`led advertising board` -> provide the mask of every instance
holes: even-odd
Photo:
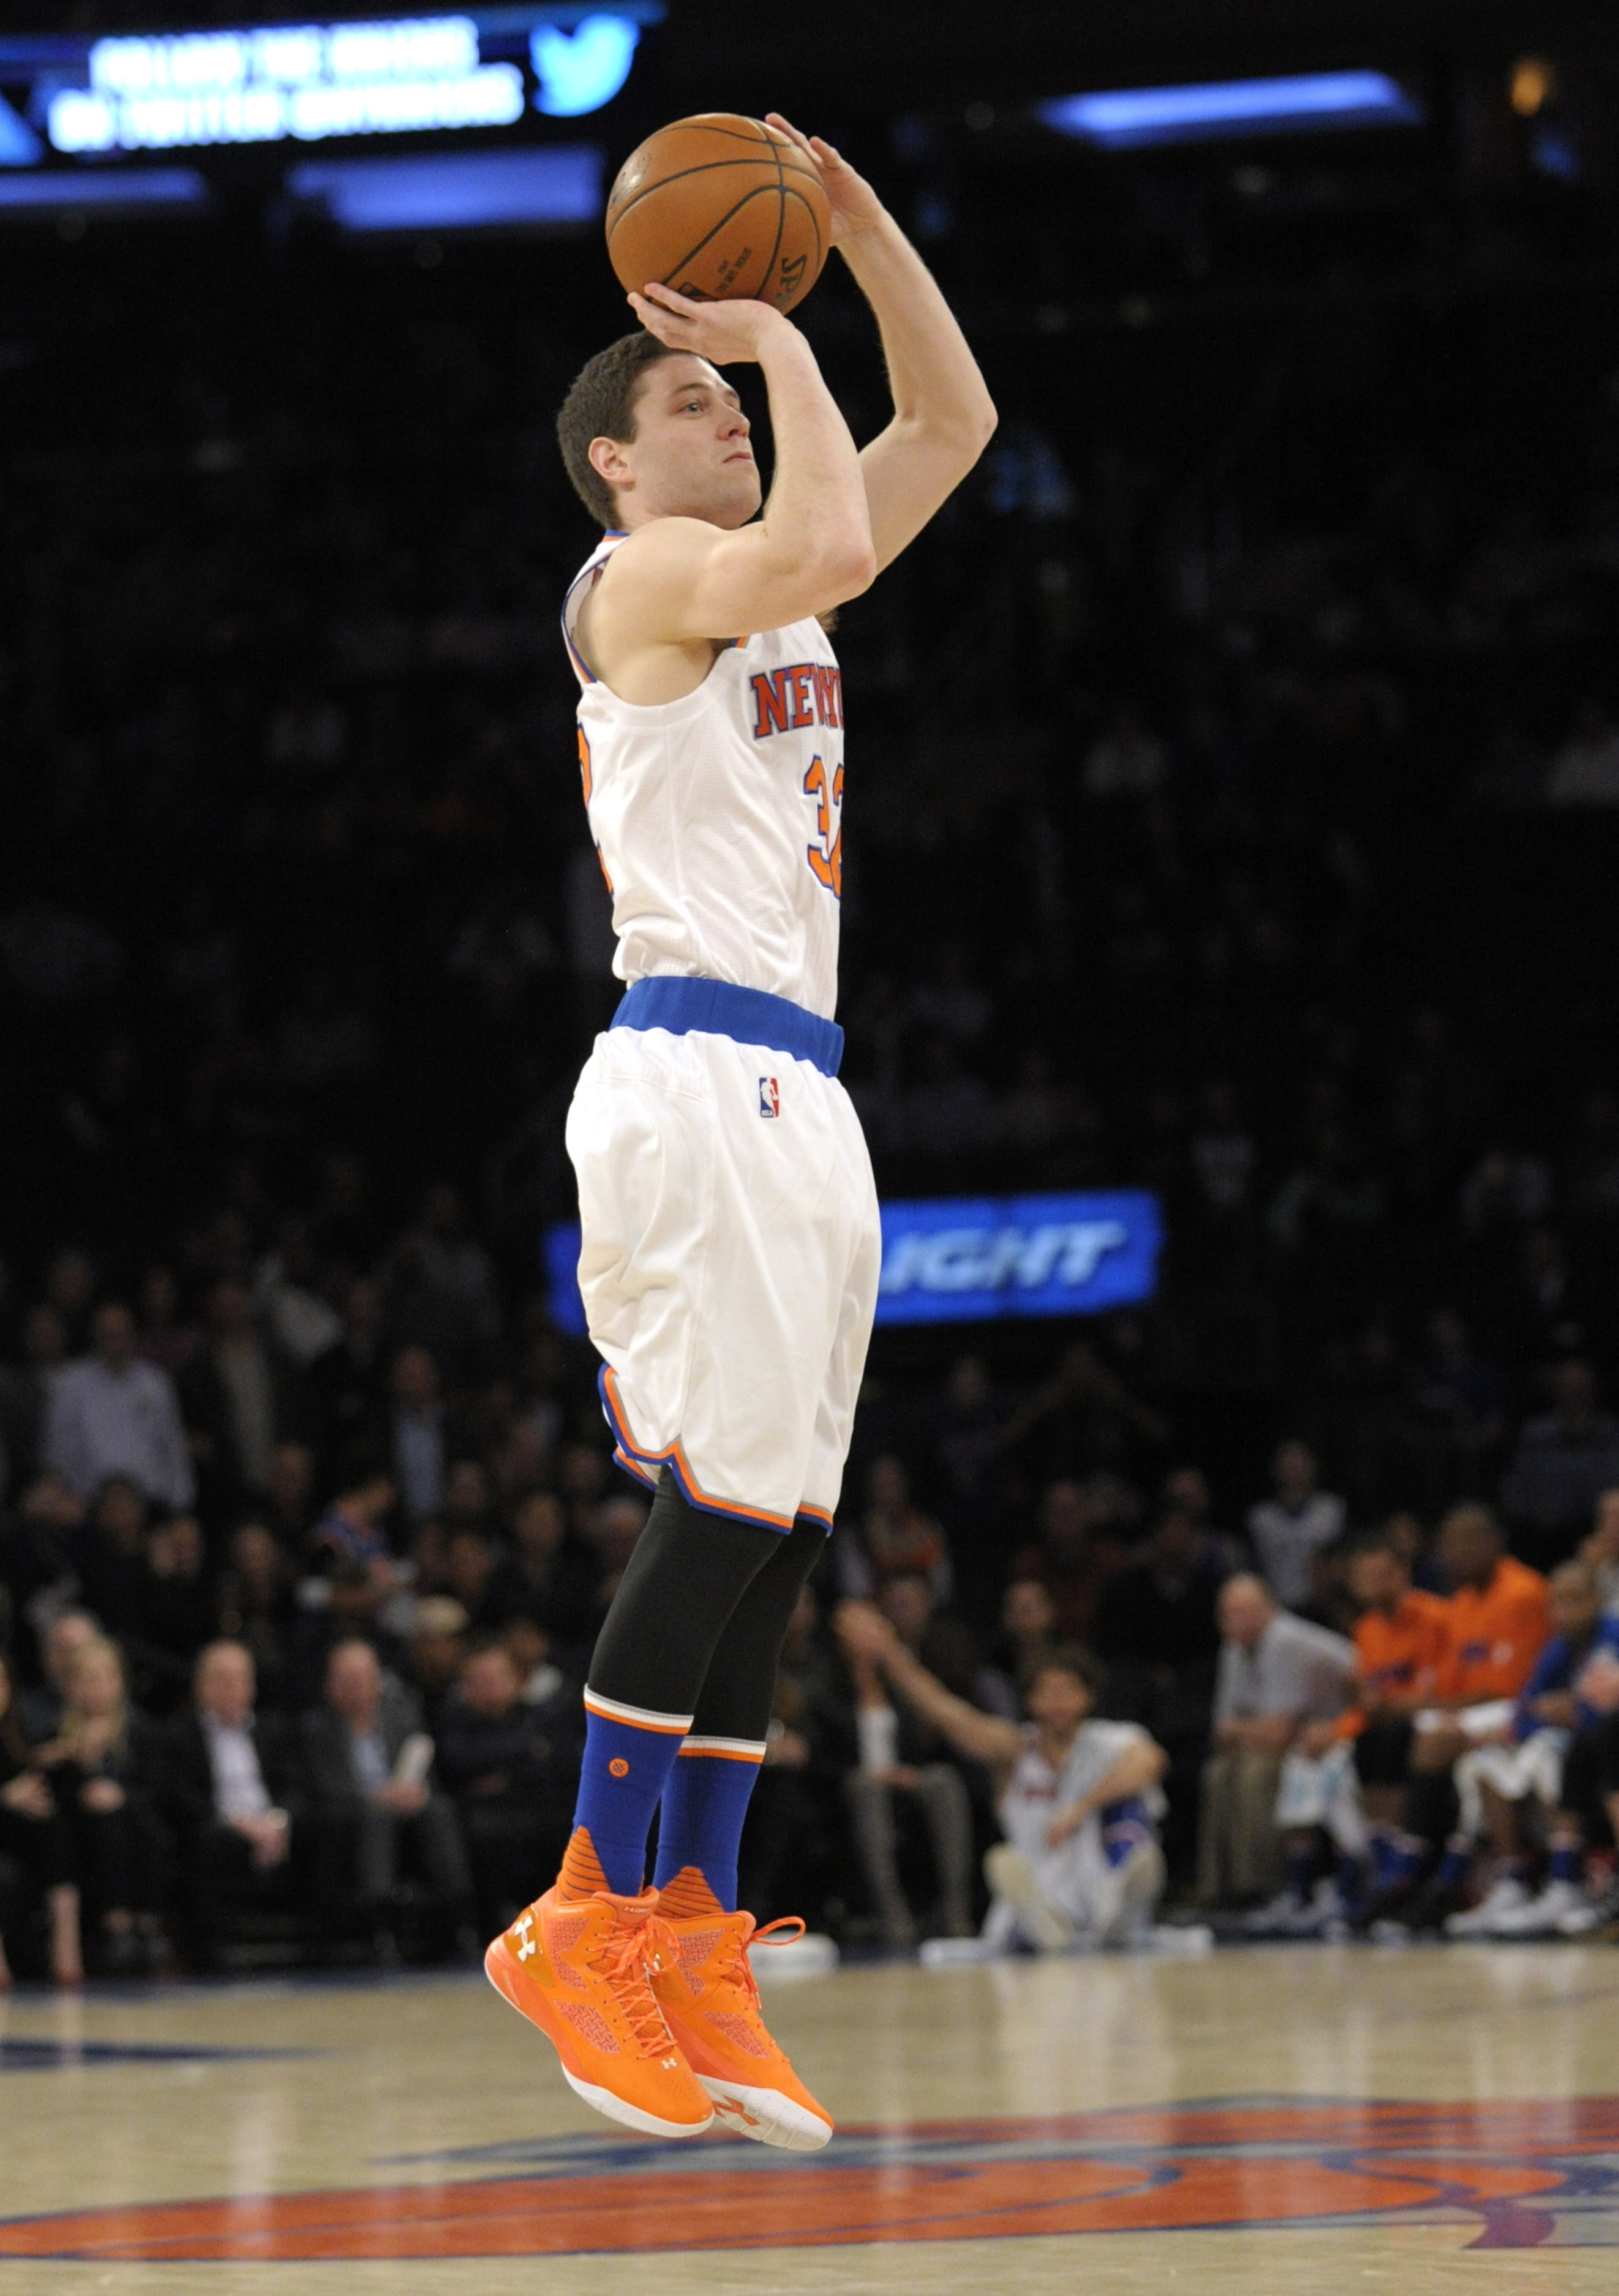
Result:
[[[0,38],[0,168],[37,167],[55,157],[83,160],[215,146],[318,144],[359,137],[514,132],[533,116],[571,119],[601,108],[625,85],[643,28],[662,18],[662,0],[602,0],[599,6],[529,5],[359,21],[262,23],[229,30]]]
[[[1146,1191],[1103,1191],[1079,1193],[887,1202],[882,1205],[883,1262],[875,1317],[878,1326],[1023,1317],[1064,1317],[1089,1315],[1148,1300],[1155,1291],[1163,1227],[1158,1201]],[[545,1249],[551,1311],[560,1329],[582,1335],[587,1328],[576,1276],[580,1234],[578,1224],[557,1224],[547,1232]]]

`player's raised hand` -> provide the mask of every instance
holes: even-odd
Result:
[[[817,170],[831,208],[831,240],[834,245],[859,236],[880,222],[884,212],[877,195],[867,182],[826,140],[801,133],[779,113],[767,114],[767,124],[789,137]]]
[[[691,352],[717,366],[757,361],[769,335],[792,325],[783,315],[763,302],[744,299],[701,301],[687,298],[660,283],[651,283],[643,294],[631,292],[628,298],[642,325],[671,349]]]

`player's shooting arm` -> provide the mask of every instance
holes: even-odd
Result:
[[[738,637],[827,611],[869,586],[875,567],[866,491],[852,438],[803,335],[785,317],[763,304],[744,300],[699,304],[655,286],[651,298],[629,298],[642,323],[673,348],[690,350],[718,366],[754,360],[767,381],[775,452],[775,476],[762,517],[732,531],[690,518],[658,518],[638,529],[615,558],[601,589],[604,611],[623,614],[633,590],[631,617],[640,636],[662,643]]]
[[[847,1603],[839,1608],[834,1622],[838,1636],[850,1657],[873,1660],[901,1698],[963,1754],[1000,1773],[1010,1770],[1023,1751],[1022,1734],[1015,1724],[983,1712],[950,1692],[914,1657],[880,1611],[865,1603]]]
[[[769,123],[792,136],[819,172],[833,213],[832,236],[877,317],[894,405],[893,420],[860,454],[878,571],[890,563],[918,533],[975,464],[996,428],[996,409],[966,338],[925,263],[864,180],[823,140],[805,136],[776,113]]]

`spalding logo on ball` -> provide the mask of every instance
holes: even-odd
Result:
[[[622,286],[637,292],[658,282],[694,300],[757,299],[789,312],[819,276],[830,245],[829,202],[813,165],[791,139],[763,122],[739,115],[715,113],[686,118],[654,133],[632,153],[619,172],[607,202],[605,224],[609,258]]]

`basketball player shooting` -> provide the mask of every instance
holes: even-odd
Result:
[[[880,1264],[879,1214],[867,1147],[839,1071],[836,989],[844,729],[841,678],[822,618],[865,590],[918,533],[977,461],[996,423],[982,374],[935,282],[870,187],[831,147],[771,116],[825,188],[834,243],[875,313],[892,391],[893,419],[859,451],[801,332],[764,301],[694,301],[658,284],[629,296],[641,326],[591,358],[571,389],[557,425],[569,477],[606,533],[567,594],[563,627],[580,686],[579,744],[588,820],[612,892],[624,997],[580,1075],[566,1128],[583,1219],[579,1280],[619,1462],[655,1491],[649,1517],[596,1644],[585,1696],[588,1729],[573,1831],[556,1883],[489,1948],[490,1979],[555,2043],[572,2088],[611,2119],[660,2137],[697,2134],[713,2120],[769,2144],[813,2150],[833,2127],[765,2029],[747,1956],[755,1922],[736,1905],[737,1844],[767,1740],[778,1657],[792,1611],[833,1522],[872,1322]],[[763,372],[775,439],[775,479],[765,507],[747,420],[722,370],[751,362]],[[661,1808],[656,1875],[645,1887],[645,1846]]]

